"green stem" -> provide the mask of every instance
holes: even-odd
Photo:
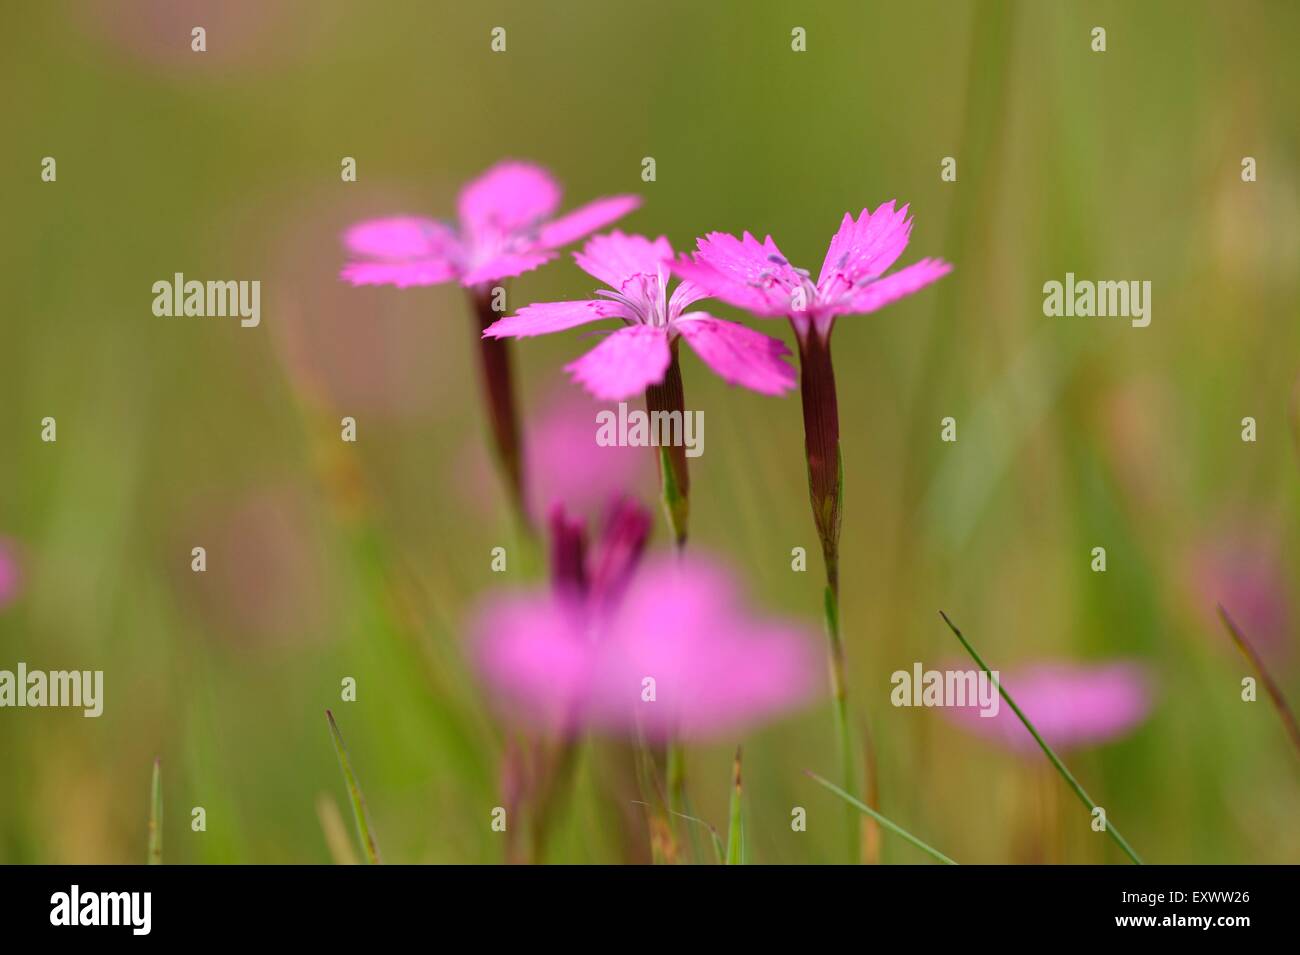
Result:
[[[843,645],[839,629],[838,598],[836,592],[829,583],[826,588],[824,602],[825,624],[828,640],[828,659],[831,683],[834,718],[842,779],[844,787],[850,793],[856,793],[853,751],[848,710]],[[860,834],[858,814],[848,807],[846,821],[853,859],[857,858]]]
[[[674,444],[666,441],[659,447],[658,460],[664,510],[678,551],[685,547],[688,531],[689,505],[689,474],[684,440]],[[684,435],[685,421],[684,392],[677,350],[677,341],[671,345],[671,360],[663,380],[658,384],[647,387],[645,397],[647,411],[650,415],[651,427],[655,426],[657,412],[668,416],[676,414]]]
[[[731,865],[746,864],[744,829],[744,818],[742,800],[742,751],[738,745],[734,759],[732,785],[729,807],[729,825],[726,856],[726,864]]]
[[[819,775],[806,770],[806,774],[816,782],[838,796],[850,806],[869,816],[882,826],[898,835],[944,864],[957,865],[953,860],[903,829],[867,805]]]
[[[578,745],[573,739],[565,739],[549,760],[549,768],[536,801],[533,826],[532,861],[536,863],[544,863],[549,839],[558,814],[569,796],[577,766],[580,750]]]
[[[162,789],[160,759],[156,758],[153,767],[151,790],[151,808],[148,829],[148,864],[153,865],[162,864],[163,818]]]
[[[685,767],[684,762],[684,754],[680,742],[674,739],[667,744],[666,759],[666,770],[668,794],[668,807],[670,812],[676,815],[682,815],[684,810]]]
[[[857,794],[851,729],[848,711],[845,655],[840,626],[839,603],[839,546],[843,499],[843,463],[840,451],[838,401],[830,345],[830,332],[821,335],[816,329],[801,330],[795,325],[800,357],[800,385],[810,503],[823,555],[825,570],[824,615],[828,644],[827,651],[837,740],[843,784],[846,791]],[[860,816],[846,806],[846,823],[852,859],[859,859]]]
[[[1223,606],[1219,605],[1217,609],[1221,620],[1240,651],[1255,668],[1268,694],[1280,716],[1292,743],[1300,753],[1300,728],[1295,715],[1262,659],[1247,640]]]
[[[670,432],[660,435],[662,441],[658,453],[658,470],[660,475],[662,504],[678,553],[684,550],[688,534],[689,506],[689,473],[684,442],[669,442]],[[662,382],[647,387],[645,395],[646,408],[653,428],[657,415],[675,416],[685,429],[684,387],[679,363],[677,341],[671,343],[671,358]],[[665,756],[669,822],[676,834],[675,819],[684,815],[687,807],[684,753],[678,740],[668,739]],[[693,845],[697,848],[692,829],[691,836]]]
[[[1001,696],[1028,730],[1055,768],[1089,811],[1093,814],[1099,808],[1034,727],[973,647],[943,611],[939,614],[978,665],[995,683]],[[1107,817],[1104,830],[1136,865],[1144,863]]]
[[[378,849],[373,837],[365,801],[352,769],[340,732],[331,711],[327,709],[326,714],[330,730],[353,810],[359,838],[367,860],[371,864],[380,864],[380,859]]]

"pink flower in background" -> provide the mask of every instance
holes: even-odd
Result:
[[[619,319],[625,324],[580,359],[565,367],[596,398],[619,401],[662,382],[671,362],[673,342],[684,338],[703,361],[725,381],[765,394],[779,394],[795,386],[795,371],[784,359],[790,350],[779,340],[700,311],[684,311],[706,294],[691,282],[681,282],[669,297],[667,286],[672,248],[665,236],[654,239],[616,232],[592,238],[574,258],[581,268],[613,289],[596,291],[597,299],[532,304],[492,324],[483,335],[492,338],[520,338],[567,330],[602,319]]]
[[[4,608],[16,599],[21,589],[22,577],[19,565],[17,548],[11,540],[0,537],[0,609]]]
[[[573,389],[557,383],[558,393],[527,426],[526,458],[530,480],[529,495],[534,509],[545,512],[558,503],[580,514],[593,515],[607,507],[610,501],[624,493],[652,492],[654,482],[654,468],[642,449],[618,445],[601,446],[594,440],[598,412],[608,408]]]
[[[340,276],[355,285],[387,284],[402,288],[456,281],[466,288],[474,313],[477,332],[481,333],[496,319],[489,282],[522,274],[556,257],[556,248],[578,239],[622,217],[640,204],[638,196],[619,196],[597,200],[558,218],[552,218],[560,203],[560,187],[545,169],[519,161],[502,161],[465,187],[458,198],[459,226],[424,218],[408,216],[368,220],[351,227],[343,237],[348,250],[363,258],[345,265]],[[482,399],[498,467],[520,527],[532,526],[525,490],[526,478],[509,343],[481,337],[477,338]]]
[[[364,413],[368,417],[462,420],[466,412],[459,401],[464,357],[445,347],[445,326],[428,320],[429,303],[418,296],[393,295],[384,288],[355,289],[337,281],[337,224],[356,218],[356,212],[371,200],[349,190],[343,201],[335,189],[328,198],[308,191],[274,213],[273,220],[284,223],[271,245],[266,286],[275,290],[273,302],[262,307],[275,309],[276,321],[268,324],[277,352],[292,380],[295,391],[311,412],[345,406],[351,414]],[[263,200],[245,211],[237,226],[221,240],[238,244],[254,241],[266,228],[267,209]],[[383,201],[405,202],[401,195]]]
[[[252,70],[290,69],[300,55],[313,49],[338,16],[333,10],[300,0],[281,0],[275,3],[252,2],[248,0],[214,3],[209,0],[132,0],[129,9],[114,0],[87,0],[70,9],[68,20],[76,19],[91,39],[111,49],[165,68],[170,82],[183,83],[206,79],[228,82],[235,76],[246,77]],[[205,31],[205,49],[200,55],[193,48],[193,30],[201,25]]]
[[[545,169],[519,161],[502,161],[463,188],[458,201],[458,225],[412,215],[368,220],[352,226],[344,235],[345,246],[362,260],[347,263],[340,276],[354,285],[387,284],[402,287],[438,284],[454,280],[468,287],[526,273],[558,256],[555,250],[613,222],[640,206],[640,197],[624,195],[596,200],[555,219],[562,189]]]
[[[655,467],[641,448],[615,445],[601,446],[594,439],[598,413],[612,408],[567,385],[558,385],[541,400],[522,402],[530,410],[524,421],[525,472],[528,476],[527,500],[533,520],[540,524],[555,504],[563,505],[568,512],[592,519],[599,517],[614,499],[624,495],[648,499],[654,492]],[[494,502],[482,492],[483,482],[491,478],[491,462],[486,449],[475,440],[457,457],[456,487],[467,503],[489,515]]]
[[[631,736],[642,730],[650,739],[714,737],[798,706],[814,692],[819,670],[807,633],[795,625],[755,618],[742,604],[731,576],[714,563],[693,555],[654,560],[640,567],[627,583],[626,561],[610,560],[619,573],[589,576],[590,586],[498,597],[482,609],[473,624],[474,650],[480,670],[500,705],[536,730],[571,733],[587,728]],[[599,580],[625,582],[612,592]]]
[[[185,533],[171,548],[188,556],[192,541],[202,542],[207,550],[207,571],[192,574],[188,559],[172,564],[174,582],[195,622],[227,648],[243,652],[316,645],[333,638],[336,630],[328,624],[337,604],[329,583],[328,550],[318,528],[313,496],[304,488],[289,485],[263,487],[196,505]]]
[[[761,243],[746,231],[741,238],[714,231],[698,241],[694,257],[683,256],[672,264],[674,271],[701,287],[704,295],[713,296],[760,317],[789,317],[801,339],[814,329],[821,338],[828,338],[836,315],[869,313],[921,289],[952,271],[950,264],[938,259],[924,259],[883,278],[883,273],[897,261],[909,242],[912,220],[907,218],[908,206],[896,211],[892,200],[871,213],[864,207],[857,221],[847,212],[838,231],[831,241],[816,284],[808,271],[791,265],[769,236]]]
[[[1264,659],[1281,662],[1288,656],[1292,615],[1284,562],[1276,542],[1266,534],[1238,532],[1202,545],[1192,559],[1188,583],[1191,594],[1203,611],[1203,624],[1217,641],[1222,636],[1222,627],[1215,612],[1216,604],[1222,605],[1241,629],[1245,637]]]
[[[1144,668],[1134,663],[1123,662],[1092,665],[1065,663],[1044,663],[1002,675],[1001,682],[1047,743],[1058,752],[1101,745],[1127,735],[1146,719],[1152,705],[1151,682]],[[1037,742],[1002,699],[996,716],[981,716],[978,706],[946,708],[942,711],[963,727],[1020,753],[1039,753]]]

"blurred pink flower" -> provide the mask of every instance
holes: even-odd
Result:
[[[367,220],[352,226],[344,235],[345,246],[363,260],[347,263],[340,276],[354,285],[388,284],[403,287],[439,284],[453,280],[469,287],[525,273],[557,257],[557,249],[619,219],[639,206],[640,197],[624,195],[596,200],[558,218],[552,218],[560,204],[561,188],[546,170],[532,164],[507,160],[495,165],[463,189],[458,202],[459,227],[429,218],[405,216]]]
[[[819,671],[808,633],[792,624],[755,619],[743,606],[731,576],[713,562],[691,555],[653,560],[640,568],[620,593],[595,584],[583,592],[560,586],[549,591],[496,597],[479,612],[473,626],[474,652],[484,677],[502,707],[537,730],[572,733],[585,728],[627,735],[643,731],[650,739],[716,737],[801,704],[813,693]]]
[[[20,593],[22,582],[22,577],[19,565],[17,547],[12,541],[6,538],[0,537],[0,610],[15,601]]]
[[[568,511],[589,518],[599,517],[615,498],[625,495],[641,497],[654,493],[655,466],[641,448],[615,445],[601,446],[596,442],[597,414],[609,407],[570,387],[561,386],[537,403],[525,419],[524,446],[528,506],[534,520],[538,522],[558,503]],[[477,441],[458,457],[457,485],[467,501],[489,514],[491,503],[481,490],[491,474],[491,463],[486,449]]]
[[[582,269],[614,290],[596,290],[597,299],[532,304],[494,323],[483,334],[489,338],[526,337],[567,330],[602,319],[619,319],[626,324],[581,358],[565,368],[597,398],[615,400],[627,398],[663,381],[672,359],[671,345],[678,337],[685,339],[707,365],[724,380],[764,394],[779,394],[795,386],[795,372],[784,358],[790,351],[782,341],[699,311],[684,312],[687,307],[705,297],[705,292],[689,281],[681,282],[669,298],[667,285],[673,250],[666,237],[649,238],[617,231],[592,238],[574,258]]]
[[[619,446],[601,446],[596,442],[597,414],[604,406],[566,388],[527,428],[526,457],[530,479],[529,495],[535,509],[545,511],[559,503],[572,511],[589,514],[606,507],[612,499],[623,494],[647,490],[653,485],[654,471],[647,457],[639,448]]]
[[[1224,634],[1215,610],[1216,604],[1222,605],[1242,630],[1245,637],[1266,660],[1283,661],[1287,656],[1292,615],[1283,560],[1276,543],[1265,534],[1237,533],[1202,545],[1192,558],[1188,584],[1191,592],[1202,607],[1204,624],[1217,639]]]
[[[205,631],[218,636],[223,645],[238,650],[292,648],[330,638],[334,629],[327,624],[333,611],[324,549],[309,494],[292,486],[260,488],[238,497],[216,500],[201,506],[183,539],[172,545],[172,553],[183,557],[172,564],[178,587],[186,597],[186,606],[206,624]],[[206,571],[192,573],[189,554],[194,544],[206,547]]]
[[[133,0],[128,6],[114,0],[84,0],[73,7],[84,29],[91,37],[135,58],[165,66],[173,81],[201,76],[228,81],[254,68],[283,68],[306,50],[337,15],[325,6],[298,0],[278,0],[274,4],[256,0],[227,0],[218,4],[205,0]],[[206,32],[204,52],[194,52],[192,30],[202,26]],[[236,62],[240,70],[229,69]]]
[[[263,308],[274,309],[276,320],[267,324],[297,393],[311,411],[340,408],[373,419],[386,417],[457,419],[465,415],[459,399],[465,382],[459,371],[464,359],[445,346],[445,330],[429,320],[430,302],[407,296],[393,296],[378,288],[356,289],[337,283],[337,233],[340,223],[347,223],[372,201],[405,202],[401,194],[385,192],[379,201],[347,191],[343,199],[308,192],[279,208],[272,219],[285,224],[275,237],[266,264],[275,298]],[[255,210],[247,210],[226,238],[232,244],[250,244],[256,231],[266,229],[268,197],[254,197]],[[437,297],[432,305],[441,316],[455,314],[448,301]]]
[[[1059,752],[1097,746],[1125,736],[1146,719],[1152,704],[1152,690],[1146,670],[1138,664],[1125,662],[1088,665],[1061,662],[1040,664],[1001,674],[1001,682],[1047,743]],[[1039,752],[1038,745],[1010,707],[1002,699],[996,716],[981,716],[978,705],[944,708],[944,713],[961,726],[1022,754]]]

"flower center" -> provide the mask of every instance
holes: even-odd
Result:
[[[661,270],[658,274],[638,273],[624,281],[620,291],[605,289],[597,290],[596,295],[619,302],[631,313],[629,318],[636,323],[657,327],[666,327],[670,320],[667,305],[664,278]]]

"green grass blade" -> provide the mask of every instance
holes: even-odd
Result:
[[[957,865],[955,861],[927,844],[834,784],[813,772],[805,770],[806,774],[817,783],[836,795],[850,805],[873,819],[879,824],[902,838],[944,864]]]
[[[1255,668],[1268,694],[1283,722],[1291,741],[1300,753],[1300,728],[1295,715],[1262,659],[1244,636],[1236,624],[1222,605],[1217,605],[1218,613],[1226,629],[1240,651]]]
[[[371,864],[379,864],[381,860],[373,837],[365,801],[355,777],[339,730],[331,711],[327,709],[326,714],[341,769],[352,805],[359,838],[367,861]]]
[[[725,850],[720,836],[715,827],[703,819],[696,816],[680,812],[672,813],[679,817],[705,829],[710,835],[716,863],[723,864]]]
[[[729,827],[726,856],[726,864],[731,865],[745,864],[746,860],[744,844],[744,825],[743,810],[741,798],[742,794],[741,763],[742,757],[741,748],[737,747],[733,768],[732,788],[729,811]]]
[[[1098,807],[1020,709],[998,679],[994,679],[1001,696],[1032,735],[1049,760],[1089,811],[1093,814]],[[974,648],[944,612],[940,610],[940,615],[981,669],[992,678],[993,674]],[[1107,817],[1104,830],[1135,864],[1143,864],[1141,859]]]
[[[330,857],[335,865],[356,865],[357,859],[343,817],[335,801],[325,793],[318,794],[316,806],[318,818]]]
[[[151,790],[151,805],[148,829],[148,864],[153,865],[162,864],[162,836],[163,814],[161,773],[160,758],[156,758],[153,767]]]

